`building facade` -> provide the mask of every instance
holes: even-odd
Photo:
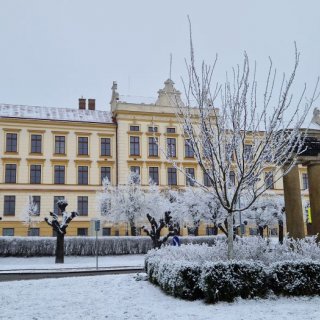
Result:
[[[177,122],[173,104],[181,103],[180,92],[176,90],[173,81],[169,79],[165,82],[164,88],[158,91],[158,99],[152,103],[135,103],[127,101],[119,96],[116,83],[112,84],[111,111],[95,110],[95,100],[79,99],[79,109],[38,107],[9,105],[0,105],[0,215],[2,219],[0,226],[0,235],[8,235],[25,236],[29,235],[52,236],[52,229],[43,221],[50,211],[58,210],[55,204],[58,199],[67,199],[69,204],[67,209],[79,211],[79,216],[69,226],[67,235],[92,235],[92,220],[100,217],[95,194],[101,190],[101,181],[106,175],[113,185],[126,184],[130,170],[140,173],[142,185],[148,185],[150,177],[162,188],[183,188],[190,182],[165,159],[167,152],[192,175],[206,183],[205,178],[192,153]],[[37,222],[31,225],[26,222],[25,213],[30,198],[37,204],[39,215],[33,219]],[[128,226],[113,226],[105,224],[102,229],[102,235],[128,235]],[[307,169],[299,166],[301,189],[308,190]],[[283,193],[283,181],[279,181],[272,186],[277,193]],[[198,233],[205,234],[206,230],[204,225]],[[272,178],[266,171],[266,179]]]

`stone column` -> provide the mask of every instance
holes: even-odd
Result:
[[[312,224],[311,225],[311,234],[316,235],[316,234],[320,234],[320,160],[316,161],[312,161],[307,164],[308,179],[309,189],[309,195],[311,211]],[[320,239],[319,235],[318,238]]]
[[[305,237],[304,225],[303,216],[301,196],[300,183],[298,165],[295,165],[288,174],[283,177],[283,178],[285,205],[287,232],[289,233],[289,237],[296,239],[300,239]]]

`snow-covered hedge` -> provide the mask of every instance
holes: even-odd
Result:
[[[36,256],[51,256],[55,255],[56,237],[0,237],[0,256],[23,256],[27,257]],[[127,236],[125,237],[98,237],[98,249],[99,255],[137,254],[146,254],[152,247],[152,243],[150,238],[146,236],[132,237]],[[95,237],[65,237],[65,255],[81,255],[86,256],[95,255]],[[211,237],[180,237],[181,243],[188,244],[188,243],[199,244],[206,243],[209,245],[213,245],[219,239],[220,241],[223,237]],[[169,238],[168,245],[170,242]]]
[[[246,262],[218,262],[216,263],[208,263],[203,266],[201,271],[200,286],[207,303],[214,303],[218,301],[225,301],[232,302],[235,298],[240,297],[244,299],[258,297],[265,297],[267,290],[267,274],[262,263]]]
[[[235,244],[236,259],[232,261],[227,260],[227,248],[224,241],[217,241],[214,246],[202,245],[183,245],[179,247],[164,247],[158,250],[151,250],[148,254],[145,261],[145,268],[151,282],[159,286],[166,292],[174,296],[192,300],[202,298],[211,303],[219,301],[232,301],[237,297],[246,298],[263,297],[271,290],[276,294],[291,295],[307,295],[320,294],[320,247],[314,238],[296,241],[292,240],[285,241],[283,245],[273,244],[263,240],[243,239]]]
[[[271,266],[269,274],[269,286],[275,294],[280,294],[288,296],[313,295],[320,295],[320,263],[318,260],[317,262],[309,260],[303,260],[301,261],[292,261],[276,263]]]

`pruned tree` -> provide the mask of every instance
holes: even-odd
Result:
[[[27,203],[22,213],[22,220],[23,224],[27,226],[28,229],[27,234],[30,235],[30,229],[36,224],[40,222],[38,221],[37,221],[33,218],[38,217],[39,217],[40,214],[38,206],[33,200],[33,197],[29,195]]]
[[[70,213],[66,212],[66,207],[68,206],[68,202],[65,200],[58,200],[57,205],[62,215],[61,223],[60,221],[59,223],[58,214],[59,213],[56,213],[50,212],[51,220],[50,219],[46,217],[45,220],[48,225],[52,227],[52,228],[56,233],[56,240],[57,238],[56,246],[55,259],[55,263],[64,263],[64,237],[66,233],[66,230],[70,222],[77,216],[78,216],[78,213],[74,211]]]
[[[199,180],[193,182],[214,195],[228,214],[228,258],[233,259],[233,221],[235,212],[244,211],[251,207],[260,196],[274,183],[287,174],[296,162],[297,157],[303,150],[305,132],[300,129],[310,108],[318,96],[318,81],[309,99],[306,98],[306,85],[297,100],[293,99],[292,88],[299,62],[300,53],[295,48],[295,57],[292,71],[288,77],[284,74],[278,84],[277,74],[271,60],[264,84],[259,86],[256,77],[256,63],[251,67],[248,55],[244,53],[243,63],[232,70],[232,77],[227,75],[225,81],[213,83],[213,73],[217,60],[217,56],[212,66],[203,62],[199,70],[196,63],[190,25],[190,61],[187,65],[188,78],[183,80],[186,104],[182,104],[177,99],[176,103],[177,117],[189,145],[192,149],[196,160],[201,169],[212,185],[210,189]],[[190,179],[194,178],[172,159],[172,163]],[[269,179],[264,182],[265,173],[269,175]],[[244,196],[247,201],[240,201]]]
[[[170,211],[166,211],[164,215],[164,218],[162,218],[158,221],[153,217],[149,214],[147,214],[147,218],[150,224],[150,228],[145,227],[147,226],[142,226],[142,230],[151,238],[153,245],[154,248],[159,248],[168,240],[170,236],[173,236],[177,234],[178,230],[174,226],[174,222],[173,224],[171,213]],[[161,232],[165,227],[169,229],[166,235],[161,238]]]

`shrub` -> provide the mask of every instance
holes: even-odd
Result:
[[[184,299],[191,300],[202,298],[203,296],[200,286],[200,281],[201,269],[200,265],[191,262],[183,263],[175,262],[171,261],[169,262],[162,260],[157,257],[148,257],[145,262],[145,268],[149,278],[150,282],[160,286],[165,292],[176,297],[180,297]]]
[[[201,277],[201,286],[206,302],[213,303],[219,301],[233,302],[235,298],[240,297],[244,299],[256,297],[264,297],[267,291],[267,276],[262,264],[258,263],[240,262],[220,262],[216,263],[208,263],[203,266]]]
[[[304,260],[305,261],[291,261],[276,263],[271,266],[269,273],[269,286],[275,294],[280,295],[280,294],[288,296],[315,295],[320,295],[320,262],[316,262]]]

